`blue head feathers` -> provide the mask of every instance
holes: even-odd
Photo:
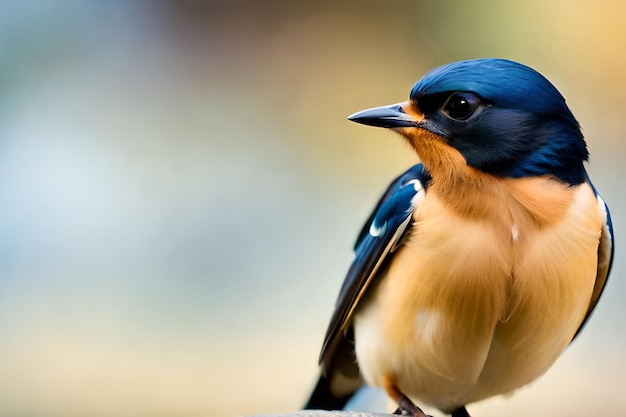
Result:
[[[577,184],[585,181],[584,161],[589,157],[579,125],[558,90],[544,77],[533,69],[512,61],[500,59],[480,59],[452,63],[433,70],[416,83],[411,92],[410,99],[416,103],[435,132],[442,136],[464,156],[469,165],[492,174],[509,177],[551,175],[569,184]],[[469,104],[471,112],[468,117],[464,112]]]

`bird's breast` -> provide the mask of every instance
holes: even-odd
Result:
[[[471,219],[456,214],[434,193],[429,193],[414,213],[414,223],[411,235],[377,279],[376,285],[357,311],[354,320],[357,359],[365,380],[377,386],[391,379],[406,394],[446,409],[517,388],[528,383],[546,371],[571,340],[586,313],[595,280],[600,221],[594,195],[590,187],[584,184],[569,190],[563,210],[554,211],[556,218],[538,223],[535,216],[524,212],[523,189],[507,203],[500,202],[495,215]]]

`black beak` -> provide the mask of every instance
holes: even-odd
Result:
[[[418,121],[404,111],[402,105],[405,103],[399,103],[389,106],[385,106],[369,109],[355,113],[348,117],[348,120],[366,125],[387,128],[416,127]]]

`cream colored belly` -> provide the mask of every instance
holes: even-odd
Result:
[[[586,313],[595,281],[600,220],[591,190],[584,186],[577,193],[571,207],[557,224],[543,228],[519,227],[515,218],[504,228],[495,226],[490,220],[467,222],[449,215],[434,198],[426,199],[420,210],[414,213],[416,232],[395,256],[394,261],[378,280],[378,284],[356,312],[354,323],[357,359],[365,380],[370,384],[380,386],[391,383],[411,398],[434,405],[447,412],[461,405],[513,390],[527,384],[545,372],[570,342]]]

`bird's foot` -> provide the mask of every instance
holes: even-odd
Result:
[[[411,416],[411,414],[406,410],[400,407],[399,407],[391,414],[402,416]]]
[[[433,417],[428,415],[427,415],[416,405],[407,397],[403,394],[398,401],[398,409],[392,414],[400,415],[416,417]]]

